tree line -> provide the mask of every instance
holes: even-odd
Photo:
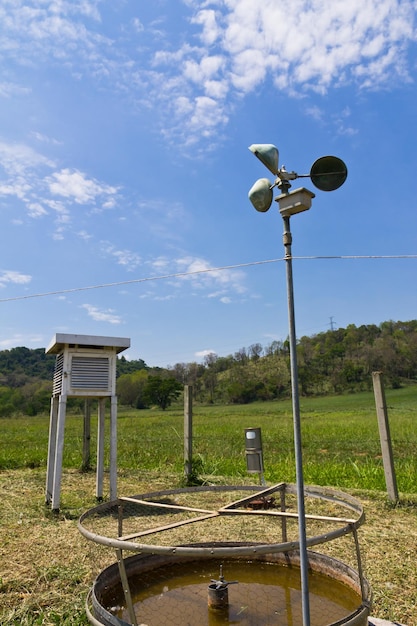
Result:
[[[289,343],[285,340],[272,342],[266,346],[256,343],[227,356],[207,355],[202,363],[177,363],[166,368],[149,368],[142,359],[129,361],[122,355],[117,362],[117,392],[120,404],[140,409],[155,405],[165,409],[177,398],[185,384],[192,385],[195,400],[202,403],[243,403],[284,398],[290,395]],[[349,326],[299,338],[297,345],[298,368],[300,393],[305,396],[353,392],[372,389],[372,371],[383,371],[386,384],[395,388],[417,380],[417,320],[402,322],[387,321],[377,325]],[[0,352],[0,417],[21,413],[32,415],[49,409],[55,358],[41,349],[19,347]],[[72,399],[72,406],[81,405],[82,399]]]

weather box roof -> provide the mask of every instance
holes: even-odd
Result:
[[[116,353],[119,353],[130,347],[130,338],[113,337],[86,335],[74,334],[56,333],[49,344],[45,349],[46,354],[57,354],[63,352],[65,348],[69,348],[102,349],[115,349]]]

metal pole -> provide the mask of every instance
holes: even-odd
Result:
[[[310,613],[308,579],[308,563],[306,533],[305,516],[304,486],[302,456],[301,425],[298,386],[298,373],[296,349],[296,340],[293,283],[291,242],[292,238],[290,228],[290,216],[283,216],[284,227],[283,240],[285,252],[287,287],[289,330],[290,359],[291,382],[294,431],[294,441],[296,468],[297,500],[299,520],[300,571],[301,575],[302,610],[303,626],[310,626]]]

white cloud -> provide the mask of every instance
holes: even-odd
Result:
[[[69,0],[56,0],[48,3],[43,0],[15,0],[0,7],[0,22],[4,27],[4,33],[1,40],[0,48],[4,54],[18,62],[25,64],[49,57],[62,62],[71,60],[75,68],[74,57],[78,58],[81,63],[91,55],[94,59],[94,50],[98,44],[105,42],[106,38],[96,33],[93,28],[88,28],[88,21],[96,22],[100,20],[97,0],[83,0],[76,2]]]
[[[142,22],[141,22],[139,18],[135,17],[132,22],[134,29],[139,33],[143,32],[144,30],[144,26]]]
[[[6,339],[0,340],[0,349],[4,350],[12,348],[18,346],[23,346],[27,347],[32,346],[35,348],[38,348],[45,345],[45,339],[41,334],[30,335],[19,333],[11,333]]]
[[[3,351],[4,350],[15,347],[21,345],[27,345],[26,338],[21,334],[16,333],[6,339],[2,340],[0,340],[0,347]]]
[[[252,90],[262,81],[267,73],[281,86],[297,86],[302,89],[321,87],[326,90],[331,84],[348,83],[357,80],[357,68],[365,75],[374,75],[373,60],[385,58],[390,60],[391,76],[376,75],[377,81],[387,82],[397,75],[403,76],[406,45],[414,41],[413,24],[417,12],[412,2],[392,0],[353,0],[349,3],[339,0],[330,3],[319,0],[299,0],[285,6],[272,0],[256,3],[246,0],[237,0],[231,4],[229,13],[225,15],[224,42],[223,48],[229,53],[234,84]]]
[[[61,142],[53,138],[47,136],[43,134],[36,131],[31,131],[31,136],[35,138],[38,141],[43,143],[56,145],[60,145]]]
[[[53,160],[26,144],[20,143],[8,143],[0,141],[0,196],[13,196],[19,201],[30,218],[43,218],[53,213],[56,229],[53,235],[53,239],[62,239],[72,221],[71,210],[74,205],[88,205],[90,214],[115,207],[118,199],[119,188],[94,179],[76,169],[65,168],[56,171],[56,165]],[[32,137],[37,141],[42,141],[44,145],[56,142],[36,133],[32,133]]]
[[[36,151],[26,144],[0,142],[0,166],[6,175],[6,179],[0,182],[0,195],[7,196],[14,196],[24,203],[30,216],[34,217],[38,217],[45,212],[39,195],[40,191],[39,186],[39,176],[45,169],[54,167],[54,161]]]
[[[208,349],[204,349],[206,350],[203,350],[195,352],[195,356],[199,358],[202,358],[210,356],[210,355],[217,356],[217,354],[215,351]]]
[[[182,239],[183,235],[189,226],[192,216],[188,215],[184,209],[182,203],[163,200],[156,198],[138,202],[135,214],[139,222],[139,226],[142,232],[147,232],[149,236],[153,236],[161,239],[178,241]],[[178,224],[181,224],[181,229],[178,228]]]
[[[206,260],[199,257],[188,256],[184,256],[173,260],[169,260],[163,257],[159,257],[150,264],[158,275],[181,274],[172,278],[175,282],[171,283],[178,287],[185,283],[187,284],[191,283],[193,288],[200,292],[207,291],[206,297],[219,299],[225,303],[231,301],[228,293],[232,292],[240,295],[246,292],[246,288],[244,284],[245,276],[244,272],[240,270],[230,269],[216,269]]]
[[[194,101],[194,109],[189,121],[189,126],[193,136],[195,136],[195,131],[201,129],[202,135],[206,137],[211,137],[219,125],[226,123],[228,119],[223,109],[218,106],[218,102],[213,98],[205,96],[197,96]],[[192,138],[189,142],[190,143],[196,139]]]
[[[232,303],[232,298],[236,300],[236,295],[240,299],[247,291],[244,272],[240,270],[214,268],[211,263],[204,259],[187,255],[174,259],[162,256],[145,261],[143,265],[151,269],[151,274],[147,277],[143,275],[142,279],[147,282],[147,291],[140,291],[138,298],[164,301],[180,297],[184,295],[193,297],[214,299],[225,304]],[[163,276],[164,280],[160,281]]]
[[[13,283],[11,284],[16,284],[23,285],[29,283],[32,279],[31,275],[21,273],[17,271],[13,270],[0,270],[0,287],[4,287],[8,284]]]
[[[79,238],[85,241],[88,241],[92,239],[93,237],[93,235],[84,230],[80,230],[77,234]]]
[[[187,60],[184,67],[184,75],[195,83],[204,85],[205,81],[214,77],[218,74],[224,62],[224,58],[219,55],[209,56],[204,58],[198,63],[194,60]]]
[[[202,27],[201,39],[208,47],[214,44],[222,34],[221,28],[218,23],[219,14],[211,9],[201,9],[190,22],[203,26]]]
[[[267,71],[267,64],[262,50],[253,50],[247,49],[238,53],[234,58],[231,76],[232,83],[235,88],[246,93],[253,91],[265,78]]]
[[[199,46],[184,45],[176,51],[161,51],[154,60],[156,66],[164,64],[153,78],[156,88],[161,89],[163,78],[169,67],[176,78],[164,83],[161,92],[174,119],[182,123],[184,141],[192,145],[201,137],[212,138],[214,129],[227,125],[234,97],[255,91],[269,76],[278,90],[286,89],[288,95],[297,96],[310,90],[322,94],[334,86],[356,84],[359,89],[377,88],[382,85],[388,86],[397,80],[408,81],[411,69],[407,58],[408,48],[416,42],[415,25],[417,10],[412,0],[360,0],[325,2],[321,0],[295,0],[284,5],[273,0],[258,2],[251,0],[230,0],[224,4],[196,0],[187,3],[194,13],[190,21],[197,30]],[[223,99],[227,93],[230,97],[227,102]]]
[[[312,106],[308,106],[305,110],[305,113],[310,117],[314,119],[319,122],[320,122],[324,121],[325,117],[325,111],[321,109],[316,105]]]
[[[31,189],[31,187],[26,181],[23,177],[17,177],[16,179],[5,183],[0,183],[0,195],[7,196],[14,196],[21,200],[25,200],[27,194]]]
[[[30,89],[26,87],[23,87],[15,83],[7,82],[0,82],[0,97],[9,98],[13,96],[26,95],[30,93]]]
[[[410,48],[416,43],[416,23],[417,8],[413,0],[294,0],[285,4],[276,0],[226,0],[182,0],[188,11],[189,30],[178,31],[178,22],[164,22],[164,34],[155,27],[165,17],[161,14],[148,24],[142,16],[131,19],[128,27],[122,24],[112,29],[103,18],[101,33],[97,31],[102,3],[98,0],[54,0],[16,0],[0,5],[0,49],[5,59],[28,66],[46,62],[53,63],[80,77],[87,74],[109,89],[117,89],[130,96],[127,100],[156,111],[163,136],[195,147],[199,139],[205,138],[208,146],[218,140],[219,130],[227,124],[234,107],[241,97],[258,89],[267,80],[289,95],[299,96],[309,91],[323,94],[333,87],[355,84],[360,89],[375,89],[382,85],[389,87],[397,81],[408,81],[413,68],[408,57]],[[3,96],[16,89],[11,81],[3,84]],[[86,189],[82,187],[71,197],[80,202]],[[174,40],[182,42],[175,47]]]
[[[115,314],[114,310],[112,309],[101,310],[97,307],[88,303],[81,305],[81,308],[85,309],[90,317],[95,321],[105,322],[116,325],[121,323],[121,317]]]
[[[28,172],[35,170],[41,167],[46,167],[50,168],[54,166],[54,162],[50,159],[32,149],[30,146],[20,143],[8,143],[0,141],[0,165],[8,175],[16,177],[20,175],[26,177]]]
[[[140,256],[136,252],[126,249],[117,249],[112,243],[102,241],[101,244],[103,253],[114,258],[119,265],[125,266],[128,271],[131,271],[141,264],[142,261]]]
[[[48,213],[47,211],[41,203],[37,202],[29,202],[27,205],[29,217],[36,218],[41,217],[47,214]]]
[[[152,267],[159,273],[169,273],[169,269],[170,263],[168,259],[164,257],[158,257],[158,258],[152,261]]]
[[[66,168],[47,177],[46,182],[49,188],[51,194],[65,197],[79,204],[84,204],[95,203],[97,199],[102,196],[113,196],[117,193],[118,189],[114,187],[101,183],[92,179],[88,179],[85,174],[77,170],[72,170]]]

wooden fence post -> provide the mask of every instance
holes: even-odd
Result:
[[[377,371],[372,373],[375,400],[383,461],[387,491],[390,501],[397,502],[399,499],[393,457],[392,446],[385,395],[381,372]]]

